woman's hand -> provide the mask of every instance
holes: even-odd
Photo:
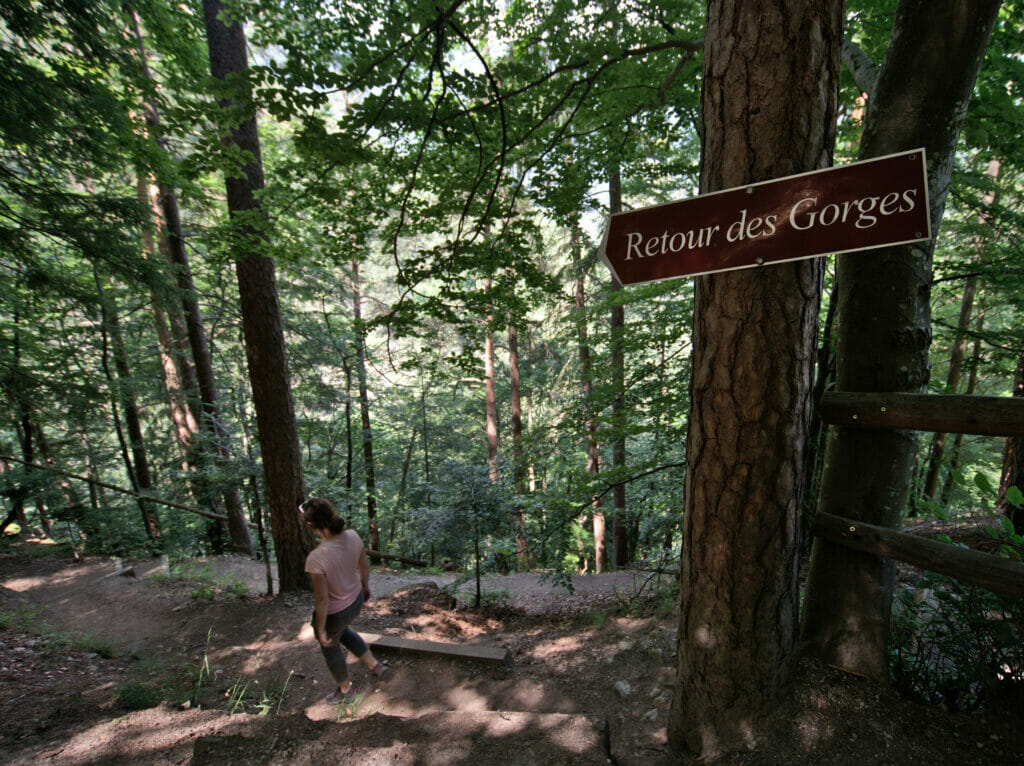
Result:
[[[371,597],[371,593],[370,589],[368,585],[363,585],[363,599],[364,603],[368,602]]]
[[[318,632],[317,638],[320,644],[325,648],[329,648],[334,645],[334,641],[330,639],[327,635],[325,629]]]

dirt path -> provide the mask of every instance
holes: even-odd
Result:
[[[196,563],[191,582],[162,577],[158,562],[136,563],[135,577],[121,576],[111,560],[72,561],[4,554],[0,559],[0,608],[8,617],[0,634],[0,761],[21,764],[313,763],[329,755],[359,763],[476,764],[597,763],[646,764],[686,763],[665,748],[665,722],[674,683],[675,618],[613,616],[614,610],[653,591],[640,575],[630,572],[576,579],[573,595],[529,575],[487,579],[485,609],[467,610],[439,588],[455,582],[451,575],[412,578],[380,570],[372,576],[373,597],[356,624],[363,631],[508,648],[514,667],[390,652],[391,678],[379,683],[354,662],[349,667],[362,696],[350,710],[321,702],[331,685],[307,624],[313,603],[309,594],[261,597],[265,579],[260,564],[231,557]],[[806,665],[792,701],[779,709],[774,730],[761,749],[723,763],[863,763],[1006,764],[1024,752],[1024,736],[1015,724],[994,717],[954,716],[907,703],[890,693],[833,671]],[[471,581],[456,590],[470,595],[475,586]]]

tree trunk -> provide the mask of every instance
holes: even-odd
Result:
[[[188,367],[181,364],[181,350],[169,327],[169,319],[155,288],[151,287],[150,294],[154,325],[157,336],[165,386],[174,435],[184,458],[183,469],[191,471],[190,455],[194,439],[199,427],[194,411],[189,407],[184,371]],[[141,238],[143,257],[152,262],[156,261],[157,250],[154,226],[144,225]],[[150,191],[150,185],[141,173],[137,178],[137,198],[140,204],[153,211],[154,217],[159,214]]]
[[[122,443],[122,450],[126,468],[133,490],[144,495],[154,489],[142,429],[140,414],[130,382],[130,372],[118,315],[101,285],[99,275],[95,274],[102,315],[104,349],[103,364],[107,379],[111,387],[112,402],[114,406],[115,424]],[[141,512],[144,528],[149,539],[157,545],[162,545],[162,532],[156,510],[141,496],[136,499]],[[126,444],[117,413],[118,406],[122,412],[127,430]],[[115,371],[111,371],[108,360],[112,354]]]
[[[493,305],[490,299],[491,281],[488,277],[484,282],[484,290],[488,297],[489,311],[485,319],[484,358],[485,427],[488,456],[487,460],[490,480],[496,483],[499,477],[497,458],[499,446],[499,436],[495,384],[494,346],[493,329],[494,320],[493,311]]]
[[[816,328],[823,270],[822,258],[697,278],[681,570],[681,602],[676,685],[669,722],[670,743],[710,757],[730,749],[754,745],[762,719],[774,708],[793,673],[796,661],[798,551]],[[831,163],[839,85],[839,55],[842,38],[842,1],[735,3],[709,0],[704,48],[702,193],[826,167]]]
[[[194,369],[201,405],[201,425],[210,433],[214,464],[221,467],[230,462],[229,436],[219,412],[218,397],[212,361],[189,263],[175,189],[160,181],[157,188],[157,199],[164,225],[161,229],[162,248],[175,268],[190,348],[195,365]],[[250,534],[238,484],[233,482],[220,488],[225,506],[232,549],[255,558],[255,548]],[[132,23],[132,32],[138,44],[140,65],[146,78],[153,81],[137,15],[133,9],[129,9]],[[159,111],[155,103],[144,103],[145,120],[152,136],[160,144]],[[201,483],[204,488],[209,483],[202,479]],[[192,406],[193,413],[200,409]]]
[[[515,323],[515,319],[510,313],[508,332],[510,379],[510,390],[515,487],[516,494],[521,496],[526,494],[526,476],[523,445],[522,405],[521,401],[518,333]],[[529,566],[526,536],[526,517],[524,508],[521,503],[516,510],[516,530],[517,564],[520,571],[525,571]]]
[[[869,101],[859,155],[863,160],[924,146],[927,151],[930,212],[934,238],[942,218],[959,132],[1000,4],[999,0],[902,0],[898,10],[889,47]],[[845,392],[920,392],[926,388],[929,373],[928,348],[931,339],[929,299],[933,241],[837,257],[839,331],[837,335],[837,390]],[[824,661],[875,679],[887,678],[887,645],[894,572],[892,561],[816,539],[813,546],[802,631],[808,650]],[[897,527],[905,510],[919,442],[915,431],[833,428],[828,437],[818,510],[887,527]]]
[[[309,587],[304,569],[305,553],[313,547],[313,539],[295,511],[306,495],[289,375],[280,304],[278,299],[274,261],[263,254],[269,223],[256,198],[264,185],[260,148],[255,115],[251,113],[251,94],[246,90],[221,101],[224,118],[248,104],[247,115],[240,122],[222,125],[230,131],[223,141],[249,158],[244,167],[226,174],[227,205],[235,230],[234,251],[246,352],[255,408],[281,592]],[[202,0],[212,75],[226,87],[231,78],[242,88],[247,67],[244,27],[237,20],[229,28],[218,18],[226,6],[219,0]]]
[[[967,332],[974,313],[974,301],[978,288],[978,278],[972,275],[966,278],[958,319],[957,334],[951,351],[945,391],[953,395],[957,392],[967,345]],[[929,462],[922,492],[925,499],[935,499],[940,484],[939,480],[943,462],[947,437],[947,433],[936,433],[932,436],[929,454]],[[980,234],[974,238],[973,246],[974,252],[968,263],[973,266],[981,262],[984,249],[984,238]],[[999,161],[991,161],[985,174],[994,181],[998,175]],[[984,207],[990,207],[995,200],[994,194],[989,193],[982,198]],[[979,226],[988,223],[983,213],[979,218]]]
[[[372,552],[380,550],[379,533],[377,522],[375,468],[368,396],[366,364],[365,333],[361,313],[361,294],[358,261],[353,260],[352,268],[353,278],[353,301],[354,325],[356,330],[357,352],[356,357],[361,419],[366,492],[367,514],[369,526],[370,559],[373,564],[380,563],[380,559]]]
[[[973,396],[977,388],[980,361],[982,357],[982,344],[981,333],[984,329],[985,319],[984,292],[978,296],[978,307],[975,325],[975,337],[972,349],[970,369],[965,396]],[[964,436],[963,431],[955,434],[954,442],[949,461],[950,473],[959,469],[959,465]],[[951,475],[947,475],[940,501],[945,506],[948,502],[949,494],[953,485]]]
[[[575,306],[582,395],[585,418],[586,446],[586,471],[593,482],[601,472],[600,450],[597,438],[597,420],[595,408],[588,329],[586,309],[585,276],[580,253],[581,232],[577,229],[573,231],[571,245],[576,275],[574,284]],[[607,567],[606,532],[601,495],[596,493],[592,497],[591,508],[595,554],[595,571],[601,573]]]
[[[622,302],[624,295],[622,285],[612,276],[610,323],[610,358],[613,393],[612,408],[612,425],[614,436],[612,444],[612,466],[615,477],[625,476],[626,460],[625,371],[624,343],[625,311]],[[619,568],[628,566],[628,540],[625,516],[626,504],[626,483],[618,479],[613,487],[612,544],[614,567]],[[614,214],[622,211],[621,179],[617,165],[609,177],[609,213]]]

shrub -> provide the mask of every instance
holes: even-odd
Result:
[[[914,588],[900,592],[894,602],[890,639],[890,670],[896,686],[913,698],[962,710],[985,708],[1002,687],[1024,683],[1024,599],[1005,597],[939,574],[927,573]],[[1019,560],[1024,550],[1024,538],[1013,533],[1012,526],[1005,519],[1001,529],[992,531],[1000,538],[1002,555]]]

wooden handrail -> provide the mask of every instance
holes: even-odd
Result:
[[[846,547],[911,564],[924,569],[953,577],[959,580],[980,586],[997,593],[1024,599],[1024,563],[1016,562],[996,555],[968,549],[847,518],[825,513],[817,513],[811,528],[813,534]]]
[[[1001,397],[896,393],[850,392],[825,392],[818,407],[821,417],[826,424],[845,427],[870,428],[886,428],[1008,437],[1024,437],[1024,397]]]

